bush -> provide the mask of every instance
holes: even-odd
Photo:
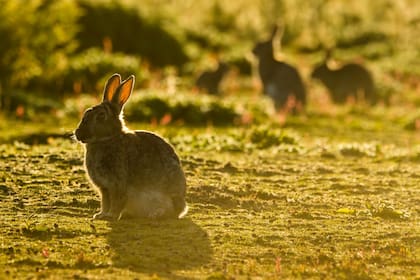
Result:
[[[80,43],[79,50],[83,50],[94,47],[106,47],[111,48],[115,51],[129,54],[144,57],[153,65],[159,67],[169,65],[180,66],[187,62],[188,58],[180,42],[171,34],[162,27],[163,20],[155,19],[156,20],[149,19],[147,20],[142,17],[137,9],[129,7],[115,1],[104,3],[96,3],[93,1],[80,1],[80,6],[83,12],[83,16],[79,19],[79,25],[81,29],[77,36],[77,38]]]
[[[181,122],[190,125],[205,125],[209,124],[218,125],[231,125],[239,118],[239,114],[233,104],[225,104],[214,98],[205,98],[192,95],[186,95],[178,94],[177,96],[169,95],[165,95],[147,94],[143,92],[139,98],[133,97],[125,110],[127,119],[134,121],[141,121],[149,122],[153,121],[170,122]]]
[[[9,112],[7,116],[28,119],[33,119],[37,115],[41,113],[51,113],[61,108],[62,108],[62,104],[54,99],[48,97],[44,97],[34,94],[31,92],[20,90],[14,90],[10,89],[2,92],[2,101],[0,107],[5,111]]]
[[[67,65],[67,57],[73,52],[76,47],[76,42],[72,40],[77,30],[77,25],[75,24],[80,12],[76,4],[72,1],[65,0],[61,1],[16,1],[0,0],[0,37],[2,41],[0,45],[0,80],[2,88],[25,88],[38,86],[43,81],[50,81],[52,76],[57,72],[61,72]]]
[[[120,73],[123,78],[127,77],[132,74],[136,75],[137,83],[141,81],[140,64],[140,60],[138,57],[126,55],[121,53],[108,53],[96,48],[91,48],[75,56],[70,59],[68,68],[64,74],[64,84],[66,89],[70,90],[72,86],[76,91],[93,92],[103,88],[105,81],[114,73]]]
[[[291,145],[296,145],[298,142],[296,138],[292,136],[287,134],[283,131],[276,130],[271,127],[257,127],[250,131],[249,138],[250,142],[254,144],[259,148],[266,148],[274,146],[278,146],[282,144]]]
[[[407,130],[416,131],[420,129],[420,110],[418,110],[411,114],[410,115],[405,117],[403,123],[404,121],[403,128]]]

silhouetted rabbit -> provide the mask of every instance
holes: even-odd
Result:
[[[294,98],[296,102],[295,107],[303,107],[306,103],[306,90],[300,75],[296,68],[284,62],[275,60],[273,49],[273,42],[278,30],[276,25],[269,40],[257,43],[252,51],[259,61],[258,70],[263,86],[264,93],[270,97],[273,100],[275,108],[277,111],[284,108],[290,98]]]
[[[157,135],[147,131],[131,131],[124,125],[122,109],[132,92],[134,84],[134,75],[122,82],[119,73],[110,77],[105,86],[102,103],[88,109],[85,113],[75,133],[76,139],[85,144],[85,166],[90,179],[101,195],[101,211],[94,215],[94,219],[119,219],[124,215],[145,218],[176,218],[185,215],[188,208],[185,201],[186,181],[179,159],[171,145]]]
[[[332,101],[338,104],[345,103],[350,97],[357,101],[365,100],[373,105],[377,102],[377,97],[375,92],[374,83],[371,73],[363,66],[355,63],[348,63],[335,70],[329,68],[327,63],[331,56],[331,50],[327,50],[324,61],[315,67],[311,75],[312,79],[317,79],[321,81],[329,91]]]
[[[210,94],[218,94],[220,93],[220,89],[219,87],[222,80],[226,73],[228,72],[229,68],[227,64],[223,62],[220,62],[217,69],[213,71],[204,71],[204,72],[200,74],[195,83],[196,87],[200,89],[205,91]]]

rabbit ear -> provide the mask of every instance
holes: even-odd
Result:
[[[331,59],[332,57],[332,56],[334,49],[333,47],[329,47],[326,49],[325,58],[324,60],[327,61]]]
[[[279,52],[281,50],[282,46],[282,37],[284,32],[284,28],[282,24],[276,23],[274,25],[271,37],[271,44],[275,52]]]
[[[277,39],[281,40],[282,37],[284,32],[284,25],[280,22],[275,24],[274,24],[272,33],[271,35],[271,39],[273,40]]]
[[[273,40],[276,36],[278,29],[279,29],[277,24],[276,23],[273,27],[273,29],[271,35],[271,39]]]
[[[120,111],[130,96],[132,92],[134,87],[135,79],[134,75],[132,75],[122,82],[116,91],[112,98],[112,103],[117,105]]]
[[[115,73],[110,77],[106,83],[104,90],[103,99],[103,101],[111,101],[121,83],[121,77],[119,74]]]

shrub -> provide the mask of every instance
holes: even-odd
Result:
[[[12,117],[16,117],[20,118],[31,119],[40,113],[50,113],[55,111],[61,108],[62,104],[54,99],[49,97],[36,95],[31,92],[21,90],[9,89],[2,92],[2,102],[0,106],[3,110],[9,112],[7,116]]]
[[[420,110],[419,110],[415,112],[411,114],[410,114],[403,119],[403,126],[406,130],[410,130],[415,131],[420,129]]]
[[[108,41],[108,47],[116,51],[138,56],[145,57],[153,65],[158,67],[168,65],[180,66],[187,62],[188,58],[180,42],[171,34],[163,28],[163,20],[155,19],[146,19],[142,17],[137,9],[122,4],[114,1],[97,3],[93,1],[80,1],[79,5],[83,11],[83,15],[79,21],[81,29],[77,36],[77,38],[80,43],[79,50],[83,50],[94,47],[103,47],[104,41]]]
[[[239,118],[239,114],[233,104],[226,104],[221,102],[214,98],[208,98],[198,97],[194,95],[178,94],[177,96],[171,95],[158,95],[143,92],[138,98],[134,97],[127,106],[126,117],[133,121],[162,121],[166,118],[171,122],[180,122],[192,125],[205,125],[209,124],[218,125],[231,125]]]
[[[59,1],[44,1],[40,0],[30,1],[16,1],[0,0],[0,36],[1,40],[0,49],[1,56],[0,61],[0,81],[3,88],[25,88],[36,86],[44,80],[49,80],[56,72],[61,70],[66,67],[67,59],[68,55],[76,48],[76,42],[72,40],[77,30],[76,20],[80,12],[74,1],[67,0]]]
[[[266,148],[274,146],[278,146],[281,144],[292,145],[296,145],[298,142],[295,137],[287,134],[283,131],[276,130],[271,127],[257,127],[250,131],[249,137],[250,141],[259,148]]]
[[[362,143],[364,144],[356,143],[344,143],[340,145],[339,144],[339,149],[340,153],[344,156],[353,157],[375,157],[379,152],[380,154],[380,148],[381,147],[376,144],[372,143]]]
[[[127,55],[120,53],[108,53],[96,48],[91,48],[71,58],[69,62],[69,65],[64,74],[64,84],[66,89],[69,90],[73,87],[77,87],[76,91],[94,92],[102,88],[106,79],[114,73],[120,73],[124,78],[132,74],[136,75],[137,83],[141,81],[140,64],[140,60],[138,57]]]

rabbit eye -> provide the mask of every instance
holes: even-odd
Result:
[[[101,112],[97,114],[99,115],[96,116],[96,120],[100,121],[104,121],[106,119],[106,115],[105,112]]]

